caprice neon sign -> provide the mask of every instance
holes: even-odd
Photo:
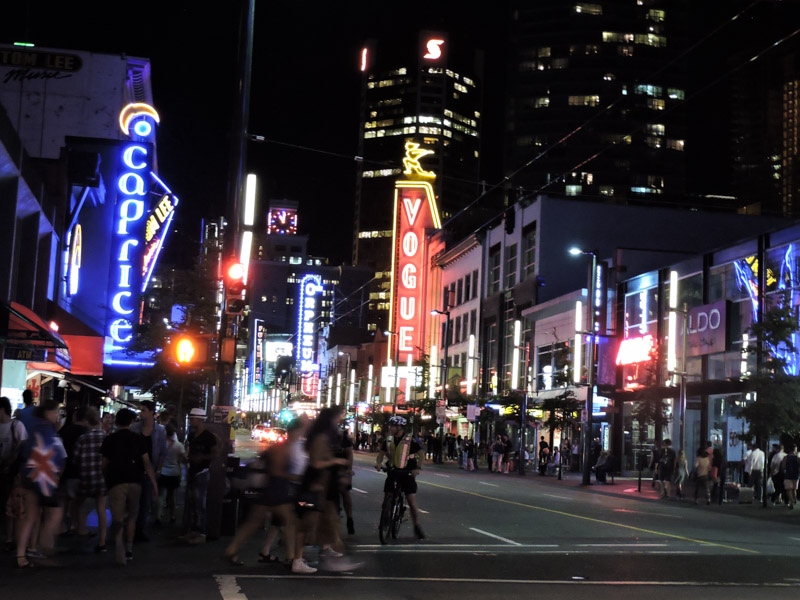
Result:
[[[299,371],[305,373],[317,370],[318,366],[313,361],[316,336],[314,326],[318,314],[319,298],[323,290],[320,275],[305,275],[301,281],[300,288],[298,318],[296,361],[299,366]]]
[[[111,314],[107,327],[107,352],[124,349],[133,337],[133,325],[140,301],[142,253],[141,244],[146,217],[146,202],[149,192],[149,175],[151,168],[151,154],[149,144],[131,143],[122,147],[121,154],[122,167],[115,185],[118,196],[115,206],[114,225],[112,240],[114,252],[112,258],[108,294],[108,309]]]

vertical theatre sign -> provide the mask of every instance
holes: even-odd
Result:
[[[426,230],[441,228],[439,213],[432,186],[435,174],[422,168],[419,159],[433,152],[412,141],[406,141],[403,161],[405,178],[397,181],[395,187],[392,268],[393,272],[391,330],[396,333],[390,341],[389,357],[397,356],[400,364],[405,364],[414,351],[424,346],[421,338],[424,318],[422,313],[428,239]]]
[[[112,192],[115,197],[112,236],[112,249],[107,300],[109,314],[106,323],[106,364],[127,362],[125,350],[132,340],[134,324],[139,320],[141,310],[142,268],[144,253],[145,227],[148,215],[150,186],[150,175],[152,168],[152,144],[132,141],[119,146],[119,165]]]
[[[300,283],[298,310],[298,327],[297,331],[296,360],[297,368],[300,373],[308,373],[318,370],[318,365],[314,362],[316,343],[316,324],[323,290],[321,276],[308,274],[303,277]]]

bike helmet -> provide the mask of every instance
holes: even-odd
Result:
[[[404,417],[398,416],[392,416],[388,421],[388,425],[406,426],[407,422],[407,421]]]

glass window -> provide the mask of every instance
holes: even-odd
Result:
[[[474,335],[476,334],[477,324],[477,310],[473,309],[475,310],[470,311],[470,323],[469,334]]]
[[[500,245],[498,244],[490,249],[488,258],[489,266],[489,273],[487,294],[491,295],[500,291]]]
[[[464,283],[463,279],[459,279],[457,282],[456,297],[456,306],[463,304],[463,299]]]
[[[467,274],[464,278],[464,301],[466,302],[471,299],[471,275]]]
[[[521,279],[527,279],[535,275],[536,269],[536,254],[537,232],[536,222],[528,225],[523,231],[522,248],[523,246],[522,265],[522,272]]]
[[[478,281],[479,283],[478,275],[478,271],[477,269],[472,272],[472,287],[471,298],[476,298],[479,296],[478,289]]]
[[[506,247],[505,270],[505,289],[510,289],[516,285],[517,267],[517,244],[512,244]]]

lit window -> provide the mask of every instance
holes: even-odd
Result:
[[[600,186],[599,191],[600,195],[602,196],[613,197],[614,195],[614,190],[613,186]]]
[[[668,97],[673,100],[685,100],[685,94],[684,90],[675,88],[668,88],[667,93]]]
[[[582,190],[582,185],[566,185],[565,188],[565,194],[568,196],[577,196],[581,194]]]
[[[545,96],[546,97],[538,97],[534,99],[534,108],[545,108],[549,107],[550,103],[550,98]]]
[[[592,15],[603,15],[602,5],[593,3],[579,3],[575,5],[574,9],[576,13]]]

